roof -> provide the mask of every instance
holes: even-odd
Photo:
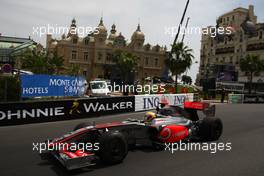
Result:
[[[0,48],[0,56],[5,56],[11,53],[12,49],[10,48]]]
[[[222,18],[222,17],[226,16],[239,12],[248,13],[248,9],[241,7],[237,7],[239,8],[236,8],[231,11],[225,13],[218,17],[218,18]]]
[[[29,38],[24,38],[12,37],[4,36],[0,36],[0,42],[4,42],[15,43],[23,43],[31,41],[33,41]]]

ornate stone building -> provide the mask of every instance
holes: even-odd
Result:
[[[149,44],[144,44],[145,40],[145,36],[141,30],[140,24],[137,26],[136,30],[133,34],[129,44],[121,32],[117,34],[116,26],[114,23],[112,26],[109,34],[104,24],[102,19],[101,19],[97,28],[99,32],[95,33],[95,32],[82,38],[77,35],[79,34],[73,34],[69,31],[67,35],[63,34],[60,40],[54,39],[48,34],[46,44],[47,49],[50,53],[57,51],[60,56],[63,56],[65,66],[69,67],[75,64],[80,67],[80,74],[85,76],[88,80],[96,78],[102,78],[109,79],[113,81],[117,81],[120,80],[120,75],[112,59],[114,50],[122,50],[133,54],[139,57],[139,61],[136,70],[132,72],[133,78],[131,79],[141,81],[148,77],[154,77],[156,76],[161,77],[164,70],[164,62],[166,50],[166,47],[162,47],[158,45],[152,46]],[[77,28],[76,21],[74,18],[69,30],[73,30]]]
[[[245,83],[248,81],[246,73],[242,72],[239,67],[240,60],[248,55],[258,55],[262,59],[264,59],[264,39],[263,35],[264,31],[264,23],[258,23],[257,18],[254,13],[254,6],[250,5],[248,9],[239,7],[223,15],[218,18],[216,26],[217,28],[222,27],[226,28],[228,27],[232,27],[231,34],[216,35],[216,37],[212,37],[206,34],[202,35],[201,44],[201,51],[199,72],[197,76],[197,84],[202,85],[202,81],[212,77],[218,80],[215,70],[210,68],[214,66],[223,66],[221,72],[234,72],[232,81],[241,83]],[[263,81],[264,83],[264,72],[259,75],[255,75],[253,82],[254,82],[256,88],[264,90]],[[211,29],[211,26],[207,27]]]

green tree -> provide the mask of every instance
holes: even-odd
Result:
[[[22,55],[22,69],[26,69],[36,74],[59,74],[60,72],[64,67],[64,61],[63,57],[58,55],[57,51],[56,51],[51,54],[50,54],[43,52],[38,52],[34,50],[26,50]]]
[[[116,64],[117,67],[120,72],[122,81],[127,84],[128,78],[131,73],[135,68],[137,64],[138,60],[138,57],[130,53],[119,50],[116,50],[113,56],[113,60]]]
[[[185,84],[191,85],[192,83],[192,78],[190,76],[184,75],[182,77],[182,82]]]
[[[51,54],[51,55],[48,59],[48,64],[50,69],[50,73],[51,72],[55,74],[59,74],[62,69],[64,69],[64,60],[62,56],[59,56],[57,50],[55,52]]]
[[[80,75],[80,66],[76,64],[72,64],[67,70],[67,74],[69,74],[71,76],[76,76]]]
[[[7,101],[18,101],[20,96],[20,81],[18,76],[0,76],[0,102]]]
[[[241,59],[240,64],[241,71],[246,72],[246,75],[248,75],[249,87],[249,94],[251,94],[252,87],[253,77],[255,74],[259,74],[262,71],[264,71],[264,61],[259,58],[259,56],[253,55],[247,55],[246,57]]]
[[[22,61],[22,69],[26,69],[36,74],[49,74],[50,70],[49,64],[48,62],[48,58],[46,54],[44,53],[40,53],[33,50],[34,51],[26,51],[23,56]]]
[[[181,42],[173,45],[172,44],[172,49],[168,56],[165,60],[165,64],[170,71],[171,71],[172,75],[176,77],[175,83],[175,87],[177,91],[178,83],[178,77],[188,69],[190,68],[192,64],[192,60],[194,57],[192,54],[193,50],[191,49],[187,46],[185,46],[183,42]]]

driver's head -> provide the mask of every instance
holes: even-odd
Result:
[[[148,111],[150,112],[146,112],[144,119],[144,122],[150,122],[157,117],[156,113],[152,112]]]

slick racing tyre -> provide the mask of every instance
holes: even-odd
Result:
[[[165,149],[165,145],[163,144],[158,143],[154,142],[152,144],[152,148],[156,151],[161,151]]]
[[[107,133],[103,133],[101,137],[99,139],[99,150],[98,154],[100,158],[104,163],[109,164],[114,164],[121,163],[124,159],[126,156],[128,152],[128,146],[127,142],[125,138],[121,133],[117,132],[105,132]]]
[[[89,126],[92,126],[92,124],[88,122],[84,122],[82,123],[81,123],[75,126],[75,128],[73,130],[75,131],[82,128]]]
[[[207,141],[211,141],[218,140],[222,134],[223,126],[221,119],[217,118],[207,117],[203,119],[202,119],[199,126],[199,134],[202,140]]]

